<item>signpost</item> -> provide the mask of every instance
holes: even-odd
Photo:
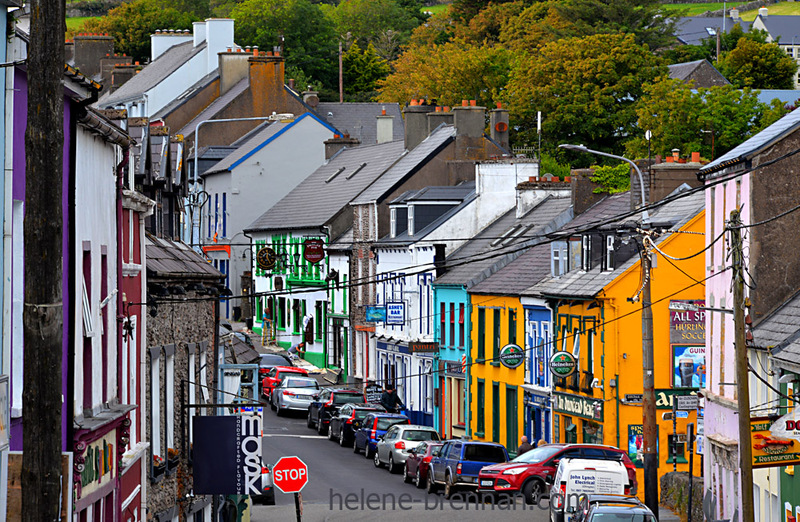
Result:
[[[368,384],[365,389],[366,402],[376,404],[380,403],[381,398],[383,390],[381,385],[375,384]]]
[[[692,411],[697,409],[699,405],[699,398],[695,395],[685,395],[683,396],[676,396],[675,398],[676,400],[677,410],[688,411]]]
[[[300,493],[308,482],[308,470],[307,466],[302,460],[295,456],[289,456],[280,458],[273,468],[273,482],[274,486],[284,493],[294,493],[297,521],[300,522],[302,518],[302,500]]]

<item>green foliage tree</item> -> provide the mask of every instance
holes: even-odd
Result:
[[[544,150],[554,152],[559,143],[580,143],[594,149],[615,153],[621,152],[623,139],[636,131],[636,103],[643,93],[643,86],[667,71],[646,47],[637,44],[632,35],[594,35],[588,37],[563,39],[545,45],[539,52],[518,58],[502,96],[518,129],[519,140],[531,143],[536,143],[537,111],[542,111],[542,138]]]
[[[746,38],[741,38],[734,49],[725,55],[717,62],[717,66],[721,73],[738,88],[747,87],[762,89],[793,89],[793,80],[798,68],[797,64],[794,59],[782,51],[776,43],[762,43]]]
[[[284,39],[284,53],[287,67],[296,67],[315,80],[321,82],[323,86],[333,89],[338,85],[338,63],[337,36],[333,22],[324,15],[319,5],[313,3],[309,0],[245,0],[232,9],[230,16],[236,20],[235,33],[236,40],[239,45],[256,45],[263,49],[269,49],[278,44],[282,35]]]
[[[627,162],[614,165],[594,165],[591,167],[594,171],[590,176],[590,180],[600,185],[592,191],[598,193],[606,192],[610,194],[625,192],[630,189],[630,174],[631,168]]]
[[[88,32],[107,33],[115,38],[115,51],[131,56],[135,60],[144,62],[150,59],[150,35],[158,29],[191,29],[194,16],[191,12],[180,11],[171,5],[169,0],[133,0],[113,9],[104,17],[90,19],[85,22],[82,31]]]
[[[352,95],[364,93],[368,96],[374,96],[377,86],[377,82],[387,76],[389,72],[388,62],[379,57],[373,45],[369,44],[366,49],[362,50],[357,43],[353,43],[343,55],[343,79],[345,92]],[[363,95],[358,98],[364,99]]]
[[[390,31],[401,34],[401,42],[407,41],[411,31],[420,24],[420,20],[395,0],[344,0],[334,9],[329,10],[329,15],[335,24],[337,33],[342,36],[348,34],[363,47],[376,41],[380,35]]]

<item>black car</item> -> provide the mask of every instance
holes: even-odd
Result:
[[[631,496],[590,494],[581,496],[578,502],[578,507],[575,514],[572,518],[573,522],[596,522],[610,520],[637,522],[657,522],[651,510],[636,497]]]
[[[338,413],[340,407],[346,404],[355,403],[366,403],[365,395],[361,392],[353,389],[335,388],[330,388],[324,390],[314,397],[308,408],[307,425],[310,428],[316,428],[320,435],[326,435],[331,418]]]
[[[337,415],[332,417],[329,424],[328,435],[329,440],[338,440],[341,447],[352,445],[354,439],[355,431],[359,429],[364,418],[371,412],[382,412],[386,410],[381,406],[374,404],[357,404],[347,404],[341,407]]]
[[[258,363],[259,365],[259,374],[260,380],[267,376],[270,369],[276,366],[295,366],[289,357],[290,356],[280,353],[267,353],[265,354],[260,354]]]

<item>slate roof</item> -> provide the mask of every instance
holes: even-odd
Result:
[[[314,110],[325,121],[340,131],[360,140],[362,145],[368,145],[377,143],[377,117],[385,108],[387,115],[394,117],[393,124],[393,140],[404,139],[404,125],[401,111],[398,103],[356,103],[320,102]]]
[[[180,107],[188,101],[199,91],[207,87],[212,83],[220,78],[219,69],[215,69],[215,70],[203,77],[173,100],[153,115],[153,119],[161,119],[165,118],[169,115],[176,109]]]
[[[416,171],[423,162],[439,153],[444,148],[455,139],[456,129],[452,126],[440,126],[413,149],[405,152],[403,156],[389,171],[355,199],[352,204],[363,204],[381,200],[396,186]]]
[[[203,121],[211,119],[229,104],[237,97],[243,93],[249,86],[249,78],[244,78],[222,95],[217,98],[213,101],[182,128],[176,133],[186,136],[192,135],[195,131],[197,125]],[[201,142],[203,136],[201,133]]]
[[[800,110],[794,110],[783,117],[776,122],[715,160],[703,166],[699,171],[699,175],[709,174],[733,164],[750,159],[758,153],[772,145],[800,127]]]
[[[709,38],[715,38],[715,30],[723,28],[723,17],[701,17],[681,17],[677,19],[675,30],[675,35],[679,42],[688,45],[700,45],[702,40]],[[729,17],[725,20],[725,30],[729,31],[736,23],[740,24],[743,31],[748,32],[752,23],[741,20],[734,20]]]
[[[594,298],[607,285],[630,267],[639,262],[638,256],[634,256],[613,271],[606,271],[597,266],[586,272],[578,269],[574,269],[559,277],[549,277],[527,289],[521,295],[540,297],[544,296],[553,297]],[[704,208],[704,192],[696,192],[658,207],[650,216],[653,222],[667,221],[674,223],[670,230],[678,230]],[[660,243],[671,235],[665,234],[656,240],[656,244]],[[574,222],[569,225],[574,226]]]
[[[798,100],[800,100],[800,90],[796,90],[788,89],[784,90],[774,89],[760,89],[762,90],[755,91],[758,101],[762,103],[769,104],[772,100],[777,99],[786,104],[793,104]],[[799,37],[797,41],[800,41]]]
[[[181,66],[197,54],[203,51],[207,45],[206,41],[194,48],[192,40],[171,47],[115,91],[101,97],[94,106],[102,108],[108,108],[129,101],[139,99],[145,93],[157,85],[173,73]]]
[[[796,15],[771,15],[764,17],[758,15],[758,17],[775,43],[786,45],[795,45],[800,39],[800,16]]]
[[[147,234],[146,239],[146,249],[147,271],[148,278],[176,278],[214,280],[220,281],[226,276],[217,270],[208,262],[183,242],[160,238]]]
[[[506,295],[519,295],[533,285],[550,275],[551,271],[550,257],[551,253],[550,242],[545,242],[532,247],[510,263],[470,289],[470,293],[477,294]]]
[[[352,250],[353,244],[353,240],[354,236],[352,226],[341,235],[329,244],[326,250],[333,251],[343,251],[348,252]]]
[[[695,87],[706,87],[706,85],[698,85],[701,79],[694,75],[704,74],[708,77],[703,79],[717,85],[730,83],[708,60],[704,59],[690,62],[668,65],[669,78],[687,82],[691,80],[695,80]]]
[[[516,208],[511,209],[446,258],[447,272],[438,278],[434,284],[443,285],[460,284],[470,288],[524,253],[523,245],[542,240],[539,236],[556,230],[572,218],[570,197],[560,198],[548,197],[521,217],[516,218]]]
[[[367,187],[382,175],[400,156],[404,149],[404,141],[394,141],[381,144],[367,145],[344,149],[330,159],[329,162],[319,168],[249,226],[245,230],[245,232],[282,229],[315,228],[325,224],[335,216]]]
[[[762,348],[771,348],[776,346],[785,341],[796,333],[800,331],[800,292],[788,300],[753,327],[753,345]]]

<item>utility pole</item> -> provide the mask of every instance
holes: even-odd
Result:
[[[340,38],[338,46],[338,54],[339,76],[338,80],[339,82],[339,98],[340,98],[339,102],[343,104],[343,65],[342,46],[342,42]]]
[[[742,512],[739,518],[742,522],[754,522],[752,444],[750,416],[750,410],[748,358],[745,335],[744,309],[745,305],[744,290],[744,262],[741,229],[742,225],[740,211],[737,209],[730,212],[731,249],[733,270],[733,299],[735,355],[739,435],[739,451],[741,484]]]
[[[65,9],[63,0],[32,0],[27,76],[28,88],[27,127],[25,133],[26,181],[24,232],[24,307],[23,316],[24,344],[23,443],[24,449],[21,481],[22,491],[22,521],[29,522],[60,519],[61,492],[62,398],[63,320],[62,285],[62,241],[63,237],[62,194],[64,133],[63,80],[64,63],[63,52],[54,52],[63,48]]]
[[[651,304],[651,255],[652,251],[649,245],[649,232],[648,223],[643,223],[643,230],[644,236],[641,261],[644,283],[642,293],[642,338],[643,360],[643,442],[644,446],[643,457],[645,503],[654,513],[658,513],[658,485],[657,468],[658,464],[656,404],[654,378],[653,320]]]

